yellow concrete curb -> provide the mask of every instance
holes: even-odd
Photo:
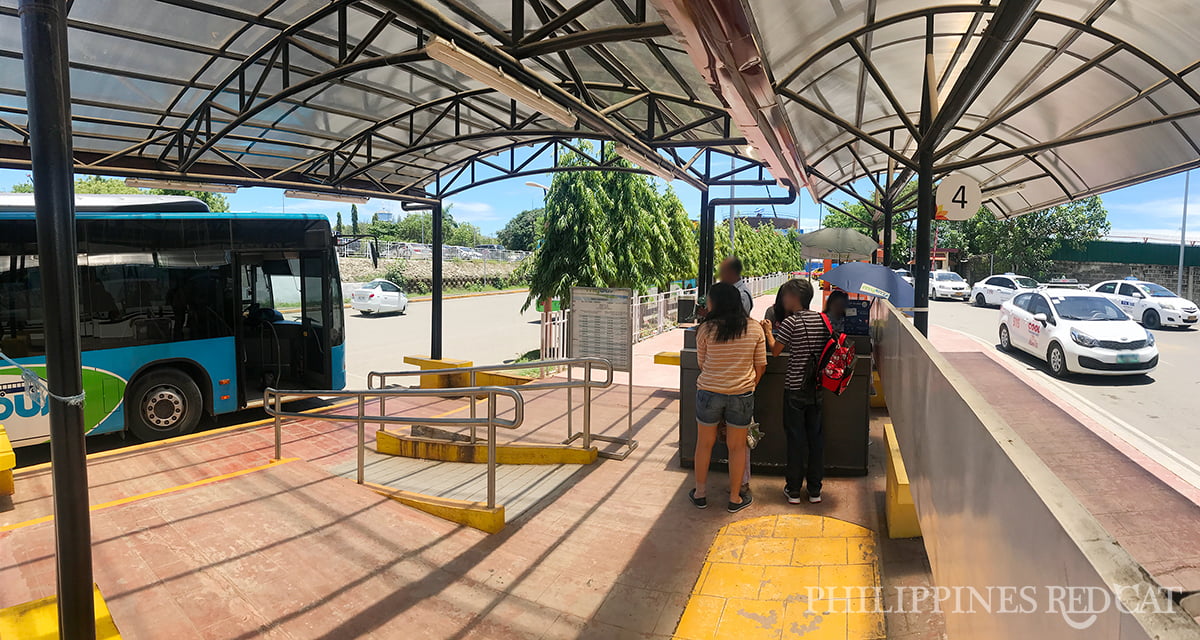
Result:
[[[442,440],[405,435],[392,432],[376,431],[376,448],[379,453],[419,459],[468,463],[487,463],[487,444],[472,444],[464,442],[450,442]],[[512,443],[496,446],[497,463],[518,465],[527,464],[549,465],[554,464],[592,464],[598,459],[598,450],[594,447],[586,449],[561,445],[548,445]]]
[[[56,595],[13,606],[0,610],[0,639],[50,640],[59,638],[57,602]],[[98,586],[94,585],[94,610],[97,640],[120,640],[121,636],[114,622]]]
[[[497,533],[505,527],[504,507],[500,505],[489,509],[485,503],[465,501],[436,497],[397,489],[377,484],[367,482],[363,484],[380,495],[446,520],[474,528],[489,533]]]
[[[676,366],[681,366],[681,359],[680,352],[676,351],[666,351],[655,354],[653,363],[658,364]]]
[[[7,495],[13,495],[15,491],[13,476],[13,469],[16,463],[15,454],[10,441],[2,424],[0,424],[0,496]]]
[[[786,640],[801,638],[836,638],[846,640],[872,640],[886,638],[875,533],[861,526],[828,517],[809,515],[781,515],[750,518],[726,525],[717,533],[673,638],[688,640],[771,638]]]
[[[887,421],[884,425],[885,444],[887,448],[886,468],[885,511],[889,537],[894,539],[920,537],[921,533],[919,521],[913,500],[909,481],[899,447],[893,424]]]

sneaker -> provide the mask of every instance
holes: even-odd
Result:
[[[785,487],[784,490],[784,494],[788,504],[802,504],[802,497],[800,492],[793,492]]]
[[[751,489],[749,483],[744,483],[739,492],[740,495],[743,499],[751,495]]]
[[[751,505],[753,501],[753,496],[748,494],[743,496],[742,497],[742,501],[738,503],[729,502],[727,509],[729,513],[735,513]]]
[[[695,507],[699,509],[703,509],[707,508],[707,501],[706,497],[701,497],[697,498],[695,495],[695,490],[693,489],[689,491],[688,496],[691,502]]]
[[[809,503],[814,504],[821,503],[822,501],[821,495],[819,494],[810,494],[808,499]]]

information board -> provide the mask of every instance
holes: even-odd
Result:
[[[569,346],[571,357],[596,357],[608,359],[612,364],[613,370],[629,372],[631,368],[633,338],[631,317],[632,289],[573,287],[571,293],[569,324]]]

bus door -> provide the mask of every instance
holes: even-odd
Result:
[[[272,252],[261,254],[241,254],[239,266],[242,318],[240,339],[246,399],[257,399],[264,388],[297,389],[322,389],[330,384],[330,347],[327,332],[323,252]]]

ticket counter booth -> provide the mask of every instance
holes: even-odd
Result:
[[[850,335],[854,330],[848,322],[847,335],[856,345],[857,360],[851,383],[840,397],[823,390],[823,426],[826,439],[825,454],[825,473],[829,476],[858,476],[867,475],[869,431],[869,398],[871,383],[871,342],[868,335]],[[752,473],[782,475],[786,465],[785,435],[783,430],[784,380],[789,355],[785,352],[776,358],[768,354],[766,371],[755,392],[755,418],[764,433],[763,439],[751,453]],[[695,343],[695,327],[684,332],[684,344],[680,354],[680,412],[679,433],[680,465],[692,469],[697,433],[695,414],[696,381],[700,374]],[[724,443],[718,442],[712,456],[713,468],[725,468],[729,459]],[[866,333],[866,311],[860,311],[863,315],[862,333]]]

